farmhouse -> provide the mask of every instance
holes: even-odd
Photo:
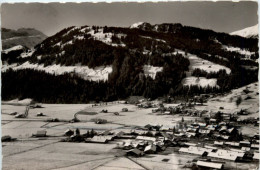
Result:
[[[107,142],[113,140],[113,136],[94,136],[93,138],[85,140],[87,141],[85,142],[96,143],[109,143]]]
[[[190,146],[189,148],[181,148],[180,147],[179,152],[183,153],[187,153],[196,155],[205,156],[210,152],[213,150],[211,149],[199,147]]]
[[[218,149],[216,152],[210,152],[208,155],[208,157],[216,158],[221,159],[235,161],[242,159],[244,157],[245,153],[241,152],[237,152],[229,150]]]
[[[152,144],[153,145],[149,145],[145,147],[144,152],[147,154],[152,154],[156,152],[156,146]]]

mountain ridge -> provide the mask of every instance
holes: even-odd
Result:
[[[64,87],[74,89],[73,92],[76,96],[71,95],[70,98],[76,101],[96,100],[113,100],[121,98],[125,98],[131,95],[142,95],[149,98],[154,98],[166,95],[176,96],[187,94],[192,95],[200,93],[216,93],[230,90],[234,88],[239,87],[257,80],[258,60],[258,47],[257,40],[253,38],[245,38],[198,28],[168,23],[152,25],[148,23],[138,23],[134,28],[98,26],[83,26],[79,27],[73,26],[64,29],[35,46],[35,50],[31,55],[24,58],[18,57],[13,59],[12,61],[4,60],[4,68],[1,69],[6,81],[4,85],[6,92],[3,94],[4,98],[23,96],[29,98],[36,98],[40,100],[60,101],[70,100],[66,96]],[[46,96],[36,93],[31,92],[24,86],[16,87],[14,82],[8,82],[7,77],[15,77],[19,75],[19,80],[33,83],[29,77],[34,77],[35,81],[37,76],[46,77],[44,80],[36,79],[42,83],[38,84],[38,91],[41,87],[46,90],[50,88],[57,89]],[[56,87],[46,82],[47,78],[49,78],[56,83]],[[21,89],[18,94],[10,90],[11,87]],[[44,83],[47,87],[42,87]],[[84,89],[79,91],[79,87]],[[100,77],[92,77],[96,75]]]

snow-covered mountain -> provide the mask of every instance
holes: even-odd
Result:
[[[21,45],[28,48],[32,48],[33,47],[47,38],[47,36],[43,34],[43,33],[35,29],[31,28],[22,28],[15,30],[4,28],[1,29],[2,47],[4,49],[8,49],[18,45]]]
[[[2,50],[2,74],[4,78],[3,90],[7,93],[3,95],[5,99],[23,96],[29,98],[35,98],[41,101],[57,102],[58,101],[71,102],[71,99],[83,102],[91,100],[114,100],[119,97],[124,98],[130,95],[141,95],[154,98],[171,93],[172,95],[177,94],[218,92],[222,89],[232,89],[257,80],[258,62],[258,43],[257,39],[231,35],[183,25],[176,23],[152,24],[144,22],[139,22],[129,27],[75,26],[66,28],[36,45],[33,50],[19,46]],[[47,96],[36,95],[45,88]],[[67,93],[68,89],[74,89],[71,93]],[[11,89],[20,89],[15,91]],[[35,91],[31,91],[33,87]]]
[[[257,32],[259,32],[258,27],[258,23],[257,25],[245,28],[245,29],[240,30],[230,33],[230,35],[237,35],[242,37],[251,38],[257,38],[259,33]]]

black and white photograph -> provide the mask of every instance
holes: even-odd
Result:
[[[258,1],[219,1],[117,2],[59,2],[45,3],[41,2],[11,3],[1,3],[1,134],[2,160],[1,169],[6,170],[219,170],[259,170],[259,84],[258,80],[259,62],[259,52]]]

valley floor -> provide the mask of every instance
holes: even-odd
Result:
[[[106,105],[94,106],[91,104],[42,104],[43,108],[30,109],[27,119],[16,118],[8,113],[14,112],[23,113],[26,107],[21,105],[2,104],[2,136],[8,135],[19,140],[12,142],[2,142],[2,151],[3,157],[2,170],[17,169],[37,170],[52,169],[109,169],[113,170],[128,169],[182,169],[185,164],[198,156],[191,155],[183,155],[175,152],[176,149],[170,147],[164,152],[157,154],[150,154],[140,158],[129,158],[124,156],[124,151],[116,148],[120,140],[113,141],[106,144],[84,143],[75,143],[59,142],[63,137],[64,132],[68,129],[80,129],[81,134],[85,133],[89,130],[93,129],[99,132],[110,130],[117,132],[131,129],[138,126],[144,126],[148,124],[155,125],[163,125],[164,128],[172,128],[183,118],[187,121],[199,119],[199,117],[172,115],[165,115],[158,113],[152,113],[152,108],[144,109],[139,109],[137,106],[129,104],[123,104],[123,102],[111,102]],[[243,91],[246,87],[234,90],[230,93],[212,98],[202,106],[196,106],[195,109],[200,110],[217,111],[223,106],[222,112],[232,113],[241,109],[246,109],[253,114],[241,117],[258,117],[259,110],[258,87],[258,83],[253,83],[248,86],[250,93],[246,94]],[[258,163],[240,163],[226,162],[225,166],[229,169],[235,168],[240,169],[252,169],[256,168]],[[243,134],[250,135],[260,132],[258,127],[246,125],[241,128]],[[97,112],[97,114],[81,115],[77,115],[81,122],[73,123],[67,121],[74,119],[74,114],[82,110],[89,112]],[[36,133],[39,130],[46,130],[48,137],[40,138],[31,138],[31,135]],[[96,118],[105,119],[109,122],[105,124],[95,124],[92,120]],[[235,98],[240,95],[243,99],[241,104],[237,107],[235,104]],[[49,118],[57,118],[65,121],[61,122],[45,122]],[[40,112],[44,113],[47,116],[39,117],[35,115]],[[122,108],[127,108],[129,112],[121,112]],[[99,113],[104,109],[108,110],[108,113]],[[114,112],[119,112],[118,116],[114,115]],[[251,99],[244,99],[250,95]],[[162,161],[164,159],[170,159],[166,162]],[[178,104],[167,104],[173,106]]]

